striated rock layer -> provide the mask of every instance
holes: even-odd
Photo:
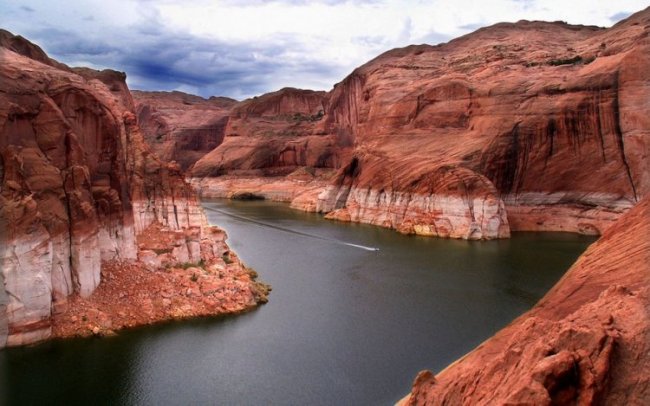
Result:
[[[411,393],[399,403],[405,405],[425,405],[461,404],[474,405],[510,404],[532,404],[536,405],[569,404],[589,405],[594,404],[650,404],[650,239],[650,197],[645,199],[605,231],[601,238],[584,253],[561,280],[534,308],[468,354],[435,376],[429,371],[421,372],[416,379]]]
[[[179,92],[156,92],[132,91],[138,118],[138,122],[146,141],[157,156],[165,162],[176,161],[182,170],[186,170],[199,159],[222,143],[230,112],[236,101],[232,99],[212,97],[208,99]]]
[[[650,9],[638,13],[608,29],[568,24],[524,21],[497,24],[438,46],[420,45],[389,51],[358,68],[322,98],[322,112],[306,125],[293,127],[279,124],[278,115],[302,117],[311,109],[309,102],[281,104],[282,91],[246,101],[244,110],[256,114],[239,114],[234,122],[231,117],[224,143],[195,163],[190,176],[216,179],[220,175],[273,176],[288,174],[298,166],[338,169],[338,175],[310,205],[336,219],[372,223],[411,233],[473,239],[507,237],[511,230],[553,230],[599,234],[650,191],[650,37]],[[280,135],[290,137],[289,143],[279,140]]]
[[[223,239],[216,239],[192,190],[184,181],[178,167],[161,163],[146,146],[136,120],[134,104],[125,82],[125,74],[108,70],[99,72],[88,69],[72,69],[51,60],[38,47],[19,37],[0,30],[0,192],[0,346],[28,344],[51,336],[52,314],[64,312],[70,296],[90,297],[102,280],[102,263],[109,261],[135,261],[148,254],[137,246],[136,237],[154,223],[166,232],[184,232],[184,237],[173,244],[174,251],[168,261],[207,262],[229,251]]]
[[[318,168],[335,168],[340,166],[347,146],[332,134],[326,134],[321,130],[326,100],[326,93],[289,88],[285,88],[278,91],[243,101],[234,107],[229,118],[223,143],[198,161],[191,169],[192,177],[212,177],[224,175],[259,176],[284,176],[301,167]]]
[[[217,178],[210,177],[206,178],[191,178],[190,182],[201,198],[223,198],[245,200],[266,200],[289,203],[294,208],[305,211],[314,212],[319,211],[318,204],[318,196],[329,186],[329,180],[335,174],[330,170],[308,170],[300,168],[286,176],[266,177],[224,175]]]

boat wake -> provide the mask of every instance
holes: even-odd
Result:
[[[211,207],[204,206],[205,210],[211,211],[233,218],[246,222],[265,227],[289,233],[337,244],[369,251],[379,251],[379,248],[361,245],[347,242],[331,238],[294,230],[267,223],[247,217],[229,213],[229,212]]]

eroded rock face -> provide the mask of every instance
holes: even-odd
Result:
[[[190,230],[192,235],[185,250],[179,249],[177,260],[215,257],[213,253],[227,249],[224,241],[211,239],[211,231],[194,193],[184,181],[179,167],[162,163],[146,146],[136,120],[134,105],[125,82],[125,73],[62,68],[20,38],[7,38],[8,33],[0,32],[0,131],[0,274],[0,346],[26,344],[50,337],[52,314],[65,311],[68,296],[75,295],[86,298],[93,293],[101,281],[101,265],[106,261],[136,261],[140,254],[135,237],[154,223],[168,231]]]
[[[318,196],[317,211],[329,213],[326,218],[346,221],[363,222],[395,229],[406,234],[471,239],[485,239],[509,237],[508,223],[503,203],[493,185],[484,177],[466,168],[446,166],[424,168],[416,162],[392,169],[385,160],[366,159],[355,159],[341,173],[337,180]]]
[[[182,170],[186,170],[206,154],[222,143],[231,110],[237,102],[233,99],[212,97],[207,99],[179,92],[156,92],[132,91],[138,117],[138,123],[147,142],[158,157],[167,162],[176,161]]]
[[[398,166],[401,161],[417,161],[419,166],[428,165],[432,172],[440,165],[465,168],[485,177],[493,184],[504,203],[512,230],[555,229],[601,232],[616,216],[610,215],[631,207],[648,189],[648,128],[646,124],[650,91],[650,76],[639,67],[648,65],[648,26],[650,12],[645,11],[608,30],[555,23],[523,22],[489,27],[437,47],[417,46],[388,52],[358,69],[331,92],[326,117],[327,130],[354,139],[368,159],[382,159]],[[569,219],[576,208],[584,212],[596,208],[578,224],[569,221],[562,229],[558,217],[545,218],[534,210],[550,206],[565,209]],[[579,55],[580,62],[566,62]]]
[[[402,400],[403,405],[474,404],[533,404],[537,405],[566,404],[648,404],[650,399],[650,242],[647,237],[650,232],[650,198],[646,198],[607,230],[577,261],[563,278],[534,308],[468,354],[435,376],[427,371],[420,373],[409,396]]]
[[[341,144],[336,136],[322,133],[322,122],[326,100],[326,93],[299,89],[285,88],[278,91],[243,101],[234,107],[228,122],[223,143],[196,163],[190,172],[192,177],[211,177],[231,174],[243,176],[286,176],[300,167],[319,168],[339,168],[347,150],[346,146]]]
[[[339,157],[328,165],[339,170],[339,174],[314,204],[333,218],[384,225],[408,232],[467,238],[491,238],[507,236],[510,230],[554,230],[599,234],[649,192],[650,110],[650,11],[645,10],[608,29],[553,23],[523,21],[493,25],[439,46],[421,45],[392,50],[359,67],[323,98],[323,114],[311,132],[328,141],[328,152]],[[197,163],[192,175],[201,178],[228,175],[267,176],[267,172],[250,173],[251,168],[277,167],[275,140],[250,137],[239,140],[227,141]],[[242,114],[234,128],[245,134],[275,132],[276,122],[254,120]],[[322,145],[291,149],[289,163],[315,167],[314,159],[294,159],[323,151]],[[485,218],[477,218],[475,207],[488,207]],[[344,172],[353,166],[361,169],[351,175]],[[438,182],[427,189],[427,177]]]

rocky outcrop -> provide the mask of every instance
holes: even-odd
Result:
[[[647,237],[650,232],[650,198],[646,198],[612,226],[583,254],[561,280],[534,308],[471,352],[436,375],[428,371],[421,372],[416,379],[411,393],[399,403],[405,405],[472,404],[532,404],[539,405],[562,404],[648,404],[650,399],[650,242]]]
[[[7,39],[8,34],[3,32],[0,51],[0,222],[0,346],[25,344],[45,339],[51,335],[53,314],[65,312],[70,296],[90,297],[102,280],[102,264],[111,261],[134,262],[147,252],[138,249],[136,237],[155,223],[168,232],[186,232],[174,256],[179,262],[185,253],[189,261],[208,261],[228,249],[222,239],[215,239],[194,193],[184,180],[178,167],[161,163],[149,150],[138,127],[133,102],[125,82],[125,73],[62,68],[56,63],[49,63],[36,46],[22,46],[27,41],[17,37]]]
[[[187,169],[198,160],[222,143],[231,110],[237,102],[232,99],[220,97],[212,97],[206,100],[200,97],[179,92],[157,92],[131,91],[135,102],[139,125],[147,142],[158,157],[167,162],[176,161],[183,171]]]
[[[240,174],[262,176],[285,174],[278,171],[249,172],[253,168],[277,168],[281,163],[291,162],[289,173],[296,165],[333,167],[340,173],[312,204],[332,218],[377,224],[407,232],[465,238],[494,238],[507,236],[511,230],[554,230],[599,234],[650,191],[649,135],[650,87],[650,10],[644,10],[608,29],[568,24],[524,21],[494,25],[438,46],[420,45],[389,51],[355,70],[323,98],[323,114],[310,132],[327,141],[327,156],[338,157],[324,166],[322,159],[313,159],[324,151],[322,144],[299,146],[289,150],[288,159],[278,159],[281,141],[253,137],[225,142],[196,164],[192,175],[200,178]],[[243,113],[232,129],[242,129],[241,133],[277,133],[275,121],[252,119]]]
[[[346,150],[334,136],[323,133],[321,129],[327,93],[289,88],[243,101],[233,108],[226,130],[225,138],[222,144],[197,162],[191,170],[191,177],[212,177],[224,175],[256,176],[285,176],[300,167],[319,168],[337,168],[344,158]]]
[[[139,261],[126,262],[117,260],[103,262],[101,274],[102,282],[90,297],[71,296],[65,309],[52,316],[52,336],[62,338],[74,336],[113,335],[116,330],[168,320],[220,314],[230,314],[247,310],[267,301],[269,286],[255,281],[258,274],[243,265],[235,253],[227,249],[225,231],[215,228],[186,228],[175,231],[154,222],[138,235]]]

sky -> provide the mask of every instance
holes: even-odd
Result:
[[[402,1],[384,0],[191,0],[32,0],[22,1],[0,0],[0,27],[27,38],[42,47],[51,57],[72,66],[84,66],[100,69],[109,68],[126,72],[130,89],[153,90],[178,90],[207,97],[215,95],[242,99],[287,87],[328,90],[357,67],[385,51],[413,44],[444,42],[482,27],[504,21],[514,22],[522,19],[556,21],[607,27],[635,12],[648,7],[647,1],[631,0],[406,0]]]

